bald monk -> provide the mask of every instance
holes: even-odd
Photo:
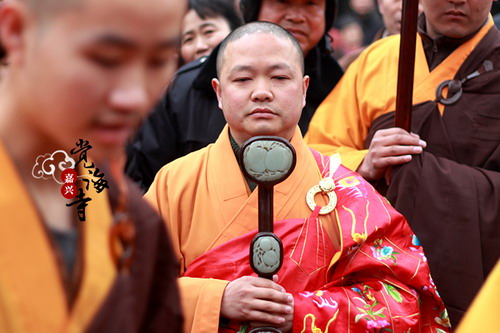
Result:
[[[175,276],[176,262],[162,221],[121,174],[124,144],[134,128],[155,102],[175,68],[176,45],[184,5],[174,0],[70,0],[11,0],[3,3],[0,12],[0,38],[7,54],[9,64],[0,83],[0,236],[0,332],[178,332],[182,324]]]
[[[370,46],[351,66],[342,80],[319,107],[312,120],[306,140],[311,147],[325,154],[341,153],[344,164],[373,183],[406,218],[421,241],[427,253],[432,274],[449,312],[452,323],[456,325],[500,257],[500,125],[498,106],[500,96],[500,33],[489,16],[493,0],[420,0],[425,14],[419,17],[416,53],[411,134],[394,126],[394,114],[396,99],[397,69],[399,54],[399,36],[389,37]]]
[[[161,169],[146,196],[164,217],[173,238],[174,249],[181,264],[179,272],[183,309],[185,316],[184,332],[246,332],[249,326],[275,325],[283,332],[364,332],[368,331],[423,332],[448,331],[446,312],[432,282],[422,249],[403,218],[358,175],[341,166],[338,157],[329,158],[307,149],[297,125],[305,100],[310,77],[304,76],[303,57],[300,46],[291,34],[273,23],[255,22],[239,28],[229,35],[221,45],[217,59],[218,78],[211,81],[228,124],[214,144],[175,161]],[[236,153],[245,141],[257,135],[274,135],[291,141],[297,153],[297,163],[292,175],[274,188],[275,233],[283,240],[285,258],[282,269],[272,281],[254,276],[249,263],[249,244],[256,232],[258,217],[258,200],[255,185],[246,181],[237,162]],[[306,193],[323,179],[334,185],[338,203],[328,210],[329,195],[317,194],[310,206],[306,202]]]

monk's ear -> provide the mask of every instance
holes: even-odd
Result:
[[[13,1],[9,2],[5,2],[0,8],[0,40],[7,54],[9,64],[20,63],[24,57],[25,47],[25,38],[27,27],[28,13],[26,5],[18,1]]]
[[[306,99],[308,87],[309,87],[310,77],[307,75],[306,74],[303,78],[303,107],[305,107],[306,103]]]
[[[223,105],[222,100],[220,86],[220,81],[217,79],[215,78],[211,80],[212,86],[217,96],[218,103],[218,107],[222,110]]]

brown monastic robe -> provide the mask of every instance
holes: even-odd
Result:
[[[410,163],[392,169],[390,186],[387,190],[387,198],[408,220],[421,241],[427,255],[433,278],[448,309],[452,323],[456,324],[460,319],[490,272],[500,257],[500,32],[493,26],[460,67],[454,78],[461,80],[477,70],[484,71],[484,60],[490,60],[493,68],[463,83],[461,96],[455,104],[447,105],[434,101],[424,102],[414,106],[412,117],[412,131],[428,143],[422,155],[414,155]],[[366,146],[367,148],[376,130],[392,127],[394,122],[394,113],[390,112],[377,118],[370,129]],[[378,189],[382,191],[385,184],[379,183]]]

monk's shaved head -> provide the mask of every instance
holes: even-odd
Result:
[[[223,40],[218,51],[217,60],[217,74],[219,77],[224,62],[224,58],[226,49],[229,44],[243,37],[243,36],[258,33],[269,33],[279,38],[288,40],[292,43],[297,54],[297,58],[300,64],[303,74],[304,72],[304,57],[302,49],[300,45],[293,35],[280,26],[270,22],[261,22],[260,21],[246,24],[234,30]]]
[[[71,6],[76,4],[80,4],[84,2],[84,0],[20,0],[28,5],[33,8],[44,10],[49,9],[57,9],[66,7]]]

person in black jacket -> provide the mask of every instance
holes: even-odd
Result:
[[[216,96],[211,85],[211,80],[216,77],[216,58],[218,47],[216,47],[210,55],[199,59],[180,68],[167,92],[138,132],[135,138],[127,148],[128,157],[126,173],[146,190],[152,182],[158,170],[164,165],[177,158],[204,147],[215,141],[226,123],[222,111],[218,108]],[[292,0],[285,3],[272,0],[240,0],[240,6],[245,23],[259,20],[272,22],[280,25],[292,33],[297,39],[303,50],[305,57],[305,74],[311,76],[306,103],[298,125],[304,135],[307,131],[309,123],[317,107],[338,82],[343,72],[331,53],[329,37],[326,33],[332,25],[336,9],[336,0],[318,0],[314,1]]]

